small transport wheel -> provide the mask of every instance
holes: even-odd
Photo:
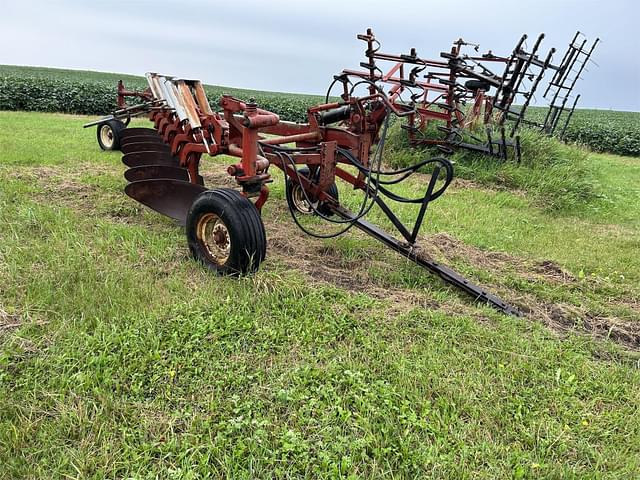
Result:
[[[97,140],[102,150],[109,151],[120,149],[120,134],[127,126],[119,120],[114,119],[98,125],[97,130]]]
[[[266,255],[266,235],[263,223],[259,212],[252,202],[235,190],[222,188],[202,192],[192,204],[186,222],[186,232],[189,248],[194,258],[200,261],[208,268],[222,275],[236,275],[255,272]]]
[[[299,183],[287,178],[287,203],[299,213],[305,215],[314,214],[314,206],[322,215],[331,216],[332,212],[327,206],[317,202],[313,206],[309,204],[305,196],[305,194]],[[339,194],[337,186],[334,182],[324,191],[328,194],[338,201],[339,201]],[[310,171],[306,166],[298,170],[298,174],[307,178],[310,176]]]

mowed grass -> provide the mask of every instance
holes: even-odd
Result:
[[[267,260],[257,275],[239,279],[214,277],[189,258],[182,229],[124,196],[120,155],[98,150],[93,129],[82,130],[85,117],[0,111],[0,478],[632,478],[640,476],[640,358],[630,341],[618,343],[620,326],[632,334],[639,323],[640,165],[637,159],[590,154],[605,196],[576,212],[548,213],[524,193],[458,184],[430,206],[424,240],[452,238],[450,247],[437,251],[458,269],[515,302],[530,307],[533,314],[519,320],[484,308],[355,231],[337,240],[314,241],[296,232],[283,205],[283,185],[278,171],[264,214],[270,246]],[[561,307],[565,329],[557,332],[542,313]],[[537,275],[532,266],[552,261],[563,279]],[[599,322],[610,327],[611,339],[593,337]],[[403,185],[404,193],[425,187],[423,178]],[[229,159],[203,160],[219,170]],[[399,209],[407,222],[415,209]]]

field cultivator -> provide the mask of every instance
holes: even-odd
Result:
[[[420,58],[414,48],[407,54],[396,55],[380,52],[381,44],[370,29],[357,38],[367,43],[366,62],[359,63],[363,70],[344,70],[335,80],[344,84],[345,92],[355,81],[365,79],[389,95],[390,101],[398,108],[414,112],[407,115],[405,127],[412,145],[435,145],[447,154],[459,147],[507,159],[509,151],[513,151],[516,159],[520,160],[520,142],[517,129],[524,123],[534,126],[548,134],[553,134],[563,113],[567,112],[563,129],[565,131],[580,96],[576,96],[569,108],[567,103],[579,78],[599,40],[587,48],[587,40],[580,32],[576,33],[559,64],[553,64],[554,47],[540,57],[544,33],[537,37],[530,51],[526,49],[527,34],[521,37],[509,56],[497,56],[490,52],[478,54],[480,46],[457,39],[449,52],[441,52],[439,60]],[[548,70],[554,71],[553,77],[546,87],[543,98],[549,99],[548,110],[544,123],[538,124],[525,119],[526,111],[542,83],[543,77]],[[432,122],[439,133],[436,138],[428,127]],[[470,46],[475,53],[465,53]]]
[[[352,89],[344,91],[340,101],[326,103],[309,108],[307,124],[282,121],[277,114],[261,109],[251,99],[248,103],[225,94],[219,99],[219,112],[213,111],[200,81],[148,74],[150,97],[134,113],[146,111],[154,128],[126,128],[117,132],[124,163],[127,167],[125,193],[139,202],[185,226],[189,249],[194,257],[219,274],[242,274],[255,271],[266,256],[266,235],[260,212],[268,198],[272,166],[284,171],[286,199],[294,221],[308,234],[325,238],[336,236],[356,227],[459,289],[505,313],[519,315],[518,310],[452,270],[421,253],[416,241],[429,204],[443,194],[453,179],[453,165],[444,157],[429,158],[409,167],[393,171],[382,169],[382,154],[390,117],[414,115],[414,110],[399,104],[366,79],[362,80],[370,90],[365,96],[355,97]],[[239,189],[206,187],[199,167],[203,155],[217,156],[222,154],[237,158],[226,171],[237,182]],[[393,187],[420,170],[430,170],[421,195],[409,199],[393,191]],[[352,211],[340,202],[336,181],[344,182],[363,197],[358,208]],[[400,235],[400,240],[364,219],[375,205],[384,214]],[[308,214],[337,225],[339,231],[323,235],[310,231],[301,220]],[[393,211],[389,201],[415,205],[418,212],[414,224],[406,226]],[[113,121],[119,118],[104,117],[103,121]]]

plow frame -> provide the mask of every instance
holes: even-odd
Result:
[[[505,313],[518,315],[518,310],[446,267],[420,254],[416,240],[430,202],[442,195],[453,178],[453,166],[443,157],[431,158],[412,168],[394,172],[380,172],[381,154],[389,115],[404,117],[415,115],[415,111],[395,102],[371,83],[369,96],[355,97],[344,91],[341,101],[322,104],[308,109],[308,122],[301,124],[281,120],[277,114],[258,108],[254,101],[245,102],[225,94],[219,100],[220,112],[212,112],[201,82],[150,74],[148,79],[155,98],[163,105],[149,112],[149,117],[162,143],[149,143],[147,135],[130,134],[125,145],[123,161],[131,166],[132,162],[127,157],[149,153],[148,158],[167,155],[176,159],[177,166],[189,173],[186,178],[159,179],[142,177],[128,184],[125,190],[129,195],[156,210],[187,224],[190,207],[205,190],[199,170],[202,155],[227,155],[239,158],[226,169],[241,188],[242,197],[252,199],[257,211],[261,210],[270,195],[268,185],[272,180],[269,167],[273,165],[285,173],[287,188],[299,188],[310,205],[322,205],[324,214],[316,207],[312,209],[324,219],[343,225],[342,233],[352,227],[360,229],[409,259],[481,301]],[[396,195],[386,187],[402,181],[422,167],[434,166],[423,197],[409,199]],[[330,188],[338,178],[365,194],[361,212],[354,213],[342,207]],[[399,240],[363,219],[373,205],[377,205],[404,239]],[[404,225],[383,196],[395,201],[419,205],[419,211],[413,226]],[[159,187],[180,197],[178,202],[157,197],[150,200],[149,191]],[[380,175],[400,175],[395,179],[387,181],[380,180]],[[299,166],[308,169],[309,176],[300,173]],[[372,159],[370,152],[377,143],[378,147]],[[147,163],[139,168],[155,168]],[[303,228],[292,211],[293,219]]]

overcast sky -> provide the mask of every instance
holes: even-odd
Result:
[[[452,41],[461,37],[497,54],[508,54],[522,33],[529,33],[529,47],[540,32],[545,32],[544,51],[553,46],[562,52],[577,29],[584,32],[590,40],[600,37],[602,41],[593,55],[598,66],[591,64],[577,87],[583,107],[640,111],[640,0],[460,0],[456,1],[346,0],[285,1],[149,0],[28,0],[18,1],[4,0],[0,12],[0,63],[57,67],[140,74],[150,71],[202,79],[205,83],[256,89],[322,94],[334,74],[345,68],[355,68],[363,59],[363,43],[356,40],[355,35],[372,26],[386,53],[403,53],[415,46],[421,57],[438,58],[439,52],[448,50]]]

